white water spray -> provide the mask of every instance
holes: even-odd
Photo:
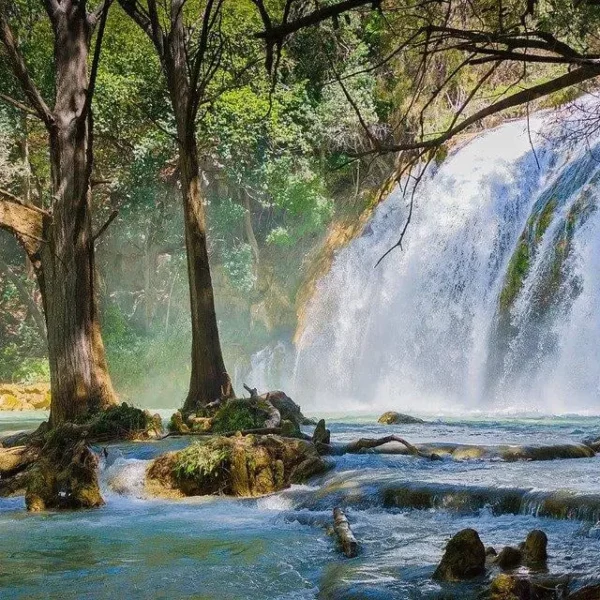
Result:
[[[401,250],[395,251],[375,270],[374,263],[395,242],[406,219],[409,197],[396,190],[378,209],[362,235],[339,253],[329,273],[320,281],[306,313],[304,329],[296,349],[293,395],[304,408],[326,411],[355,408],[403,410],[417,412],[600,412],[600,221],[595,210],[600,186],[596,181],[600,168],[593,151],[597,140],[572,141],[573,124],[556,125],[551,113],[530,120],[513,122],[481,135],[448,157],[416,190],[414,215]],[[287,384],[281,381],[267,382],[276,387]]]

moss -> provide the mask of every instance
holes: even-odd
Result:
[[[212,431],[219,433],[245,430],[263,427],[267,414],[260,405],[260,403],[253,403],[243,399],[231,400],[218,410],[213,419],[212,426]]]
[[[173,474],[176,479],[195,483],[201,488],[212,488],[231,460],[231,446],[226,444],[217,444],[213,442],[196,442],[177,454],[173,469]]]
[[[142,410],[129,405],[125,402],[118,406],[111,407],[106,410],[99,413],[91,419],[87,418],[83,422],[89,424],[89,436],[93,439],[130,439],[136,437],[148,431],[154,425],[150,414]]]
[[[523,235],[517,247],[517,248],[510,261],[504,283],[499,302],[501,311],[506,312],[510,309],[522,287],[524,281],[529,271],[530,265],[530,249],[527,241]]]
[[[556,199],[551,199],[544,207],[539,215],[536,226],[535,235],[536,244],[540,242],[552,221],[558,203]]]

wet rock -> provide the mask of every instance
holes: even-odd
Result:
[[[548,539],[546,534],[540,530],[533,530],[528,534],[522,549],[525,562],[532,565],[543,563],[547,560],[547,549]]]
[[[378,419],[378,423],[383,424],[389,425],[394,424],[422,424],[426,422],[421,419],[404,414],[392,411],[387,411]]]
[[[487,548],[486,546],[485,552],[486,556],[490,556],[494,557],[498,554],[496,550],[492,546],[488,546]]]
[[[583,444],[589,447],[596,453],[600,452],[600,437],[590,437],[583,440]]]
[[[259,396],[259,399],[264,399],[269,401],[280,413],[281,419],[290,421],[298,426],[303,425],[314,425],[315,421],[304,416],[301,411],[301,407],[282,391],[275,391]]]
[[[523,557],[523,553],[518,549],[513,547],[507,546],[499,553],[495,561],[495,564],[504,570],[510,570],[518,567],[522,563]]]
[[[326,428],[326,424],[324,419],[318,420],[318,422],[312,436],[312,442],[316,444],[321,444],[330,445],[330,430]]]
[[[83,440],[71,445],[71,439],[63,443],[58,443],[50,449],[44,448],[42,455],[29,472],[27,483],[25,498],[27,509],[34,512],[50,509],[68,509],[91,508],[100,506],[104,503],[100,493],[97,475],[98,459]]]
[[[302,440],[271,435],[262,436],[244,435],[230,437],[217,437],[194,443],[181,451],[168,453],[159,457],[152,462],[146,473],[146,488],[151,495],[170,496],[174,494],[189,496],[221,494],[235,496],[257,496],[285,489],[294,483],[300,483],[328,468],[327,463],[319,456],[313,443]]]
[[[499,574],[492,582],[490,588],[490,600],[530,600],[531,594],[531,584],[525,579],[506,574]]]
[[[478,533],[472,529],[464,529],[455,535],[448,543],[443,557],[439,565],[433,575],[434,579],[446,581],[458,581],[470,579],[485,574],[485,548],[479,537]]]
[[[583,444],[562,444],[558,445],[536,446],[503,446],[499,448],[499,454],[502,459],[509,462],[521,460],[543,461],[547,460],[566,459],[589,458],[594,456],[594,452],[590,447]]]
[[[521,575],[503,573],[493,579],[490,588],[489,600],[562,600],[567,597],[571,600],[572,597],[566,595],[566,580],[556,579],[551,580],[547,579],[530,579]]]

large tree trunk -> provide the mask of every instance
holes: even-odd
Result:
[[[47,323],[52,396],[51,424],[55,425],[103,409],[116,402],[108,372],[100,330],[95,289],[95,257],[91,218],[91,111],[86,114],[86,93],[89,82],[87,66],[91,32],[86,12],[75,4],[71,10],[58,14],[54,23],[55,35],[56,99],[54,110],[55,123],[50,133],[50,151],[54,202],[52,224],[46,231],[46,241],[41,250],[41,285]]]
[[[198,152],[193,129],[187,133],[186,141],[180,149],[180,162],[181,180],[184,208],[185,229],[192,326],[192,357],[190,387],[183,409],[184,413],[196,412],[199,408],[215,400],[232,396],[231,382],[225,367],[220,343],[207,247],[205,214],[201,193]]]

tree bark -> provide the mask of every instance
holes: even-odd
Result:
[[[230,379],[225,367],[220,343],[207,246],[205,213],[201,195],[199,164],[194,128],[185,132],[187,140],[180,149],[180,164],[184,214],[192,328],[191,373],[189,391],[182,410],[186,414],[197,412],[199,408],[219,398],[227,398],[233,395]]]
[[[108,373],[103,343],[101,338],[95,286],[95,256],[91,218],[91,196],[92,126],[91,111],[86,115],[86,98],[89,81],[87,64],[92,33],[86,12],[75,3],[70,11],[58,12],[54,22],[56,82],[55,124],[50,133],[50,148],[53,196],[53,226],[48,230],[47,243],[42,246],[42,293],[47,317],[52,400],[50,420],[53,426],[105,408],[115,403],[116,399]]]
[[[45,3],[54,33],[54,63],[56,79],[56,96],[53,111],[48,108],[31,79],[8,24],[4,5],[0,3],[0,37],[15,75],[20,82],[28,99],[46,126],[49,137],[53,205],[50,214],[34,207],[25,206],[14,198],[0,194],[0,225],[12,231],[22,244],[34,266],[42,297],[47,329],[52,398],[50,420],[53,426],[108,407],[117,402],[108,373],[103,343],[101,338],[95,289],[95,257],[91,218],[92,129],[91,98],[93,91],[93,77],[88,76],[88,61],[93,29],[98,16],[86,14],[85,3],[49,0]]]

